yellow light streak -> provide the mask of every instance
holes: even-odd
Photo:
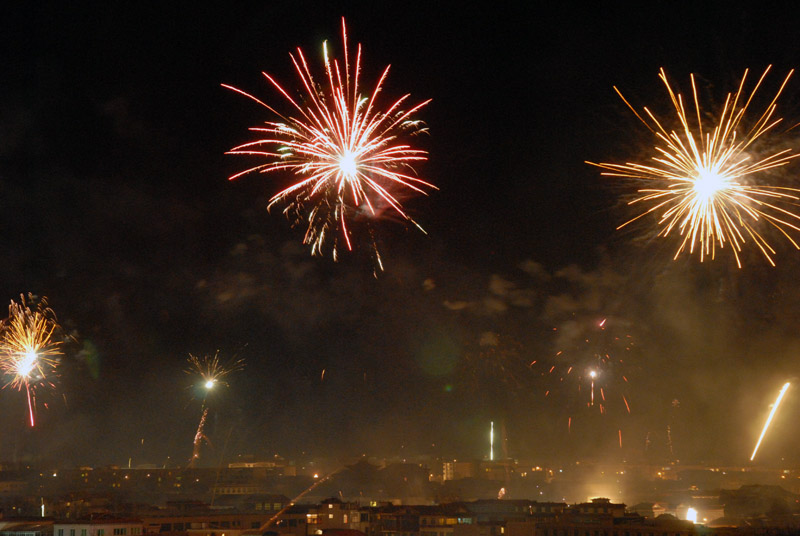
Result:
[[[790,385],[790,382],[786,382],[781,389],[774,403],[767,419],[764,425],[760,435],[750,459],[750,461],[753,461],[765,435],[784,396]]]

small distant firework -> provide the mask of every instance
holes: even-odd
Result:
[[[236,359],[227,363],[220,361],[219,352],[217,352],[212,356],[206,355],[202,357],[198,357],[190,354],[188,361],[190,366],[185,371],[186,373],[197,377],[206,393],[218,385],[227,386],[226,377],[230,374],[244,368],[244,359]]]
[[[761,443],[769,427],[786,392],[790,386],[790,382],[786,382],[781,389],[774,403],[762,430],[749,461],[753,461]]]
[[[200,456],[200,449],[203,441],[208,441],[204,429],[209,409],[206,404],[210,392],[218,386],[228,386],[226,379],[229,374],[244,368],[244,361],[239,359],[226,363],[220,362],[219,351],[212,356],[198,357],[190,354],[188,361],[190,366],[185,372],[198,378],[200,387],[203,391],[201,418],[194,438],[192,456],[187,467],[194,467]]]
[[[35,299],[29,295],[28,303],[23,295],[19,303],[11,301],[9,308],[9,317],[3,322],[0,333],[0,371],[4,374],[3,386],[26,392],[30,426],[35,426],[34,410],[37,389],[55,387],[51,381],[57,362],[57,357],[61,355],[60,342],[55,336],[58,326],[55,315],[47,305],[46,298],[41,299],[35,307],[30,303]]]
[[[631,411],[627,395],[628,381],[627,372],[631,367],[626,361],[634,345],[632,335],[613,335],[608,332],[607,318],[587,324],[571,323],[570,329],[577,330],[571,337],[575,339],[570,347],[558,351],[552,360],[535,360],[530,363],[530,368],[534,371],[539,371],[539,375],[548,379],[547,386],[544,393],[545,398],[558,393],[559,399],[564,399],[566,407],[575,407],[575,401],[589,409],[594,409],[605,415],[612,398],[623,404],[627,414]]]
[[[298,223],[304,221],[307,225],[304,243],[311,246],[311,254],[322,254],[329,244],[335,260],[340,237],[351,251],[351,221],[358,215],[374,218],[388,208],[405,220],[422,229],[401,206],[399,190],[425,194],[425,188],[436,187],[416,176],[412,164],[426,159],[426,152],[397,141],[401,135],[425,130],[413,115],[430,101],[405,108],[408,93],[384,109],[378,108],[377,99],[390,68],[384,70],[370,94],[362,94],[359,79],[361,68],[361,45],[357,47],[354,67],[350,62],[344,18],[342,24],[344,62],[329,58],[327,43],[323,43],[325,82],[318,84],[314,79],[301,49],[290,55],[302,87],[303,97],[298,101],[269,74],[262,73],[294,109],[297,115],[285,115],[250,94],[231,86],[222,85],[253,100],[281,119],[251,129],[265,137],[230,149],[229,154],[265,156],[269,161],[233,175],[230,179],[254,172],[264,173],[286,171],[294,174],[300,180],[271,197],[269,207],[283,203],[285,213]],[[374,237],[372,243],[378,267],[382,268]]]
[[[621,164],[586,162],[606,170],[602,175],[632,179],[645,185],[638,190],[639,196],[628,204],[648,205],[643,212],[618,227],[621,228],[650,213],[657,215],[660,228],[658,235],[666,237],[675,229],[682,238],[674,258],[687,251],[692,255],[697,248],[701,261],[708,256],[714,259],[717,247],[722,248],[729,242],[738,266],[742,266],[740,254],[745,243],[752,241],[770,264],[774,265],[773,256],[775,252],[763,235],[764,227],[774,227],[796,248],[800,248],[789,232],[800,231],[800,215],[796,212],[800,199],[800,189],[764,184],[766,172],[785,165],[798,156],[789,149],[771,150],[757,155],[755,144],[778,125],[782,119],[775,117],[776,102],[793,72],[789,72],[773,99],[760,116],[748,129],[744,124],[744,117],[756,93],[769,71],[769,66],[749,93],[745,90],[746,70],[735,93],[729,93],[718,119],[709,125],[702,117],[694,76],[691,80],[695,113],[685,107],[683,96],[672,89],[663,68],[659,75],[666,88],[680,125],[678,130],[670,130],[646,106],[643,111],[650,122],[637,112],[616,87],[614,89],[626,104],[657,138],[652,164],[631,163]]]

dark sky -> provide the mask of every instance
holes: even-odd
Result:
[[[777,268],[750,251],[740,271],[726,250],[713,263],[686,256],[672,262],[676,241],[654,238],[655,221],[615,231],[632,214],[621,200],[635,192],[628,185],[603,177],[584,161],[621,162],[649,158],[653,138],[612,90],[616,84],[635,106],[667,111],[668,100],[656,73],[662,66],[685,93],[695,72],[704,101],[714,111],[749,66],[756,74],[773,64],[762,98],[773,95],[786,72],[800,64],[795,10],[711,3],[650,2],[635,12],[615,6],[523,8],[384,2],[256,2],[200,4],[118,2],[3,6],[0,19],[0,294],[8,301],[28,292],[47,297],[73,342],[66,346],[56,390],[41,393],[37,428],[26,429],[24,393],[0,390],[0,459],[40,457],[80,463],[181,463],[188,458],[201,407],[184,370],[188,354],[244,358],[248,366],[211,398],[206,463],[242,455],[326,456],[435,454],[450,457],[483,457],[489,420],[506,421],[510,456],[554,461],[586,456],[635,460],[665,458],[669,424],[677,458],[740,463],[747,459],[770,401],[784,382],[796,375],[799,253],[775,236]],[[364,243],[338,261],[311,255],[301,243],[303,231],[265,206],[287,177],[250,175],[229,183],[227,177],[259,161],[223,153],[253,137],[246,129],[274,118],[264,109],[219,84],[238,86],[283,111],[286,103],[259,73],[264,70],[295,91],[289,52],[301,46],[315,72],[321,74],[321,42],[340,50],[340,17],[346,17],[350,42],[364,45],[362,80],[369,86],[383,67],[391,63],[383,102],[410,92],[414,102],[433,99],[419,114],[431,132],[412,140],[430,154],[417,171],[440,189],[404,203],[428,234],[389,218],[374,225],[387,269],[376,278]],[[545,373],[565,360],[584,370],[594,355],[606,353],[624,361],[608,371],[606,415],[586,406],[588,383]],[[800,402],[791,391],[762,455],[762,463],[796,462],[794,421]],[[777,110],[790,124],[800,121],[800,82],[793,80]],[[798,167],[794,164],[779,177],[792,186]]]

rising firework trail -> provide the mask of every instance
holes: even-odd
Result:
[[[61,355],[60,342],[55,336],[58,326],[54,312],[47,306],[46,297],[39,301],[38,305],[34,307],[22,296],[19,304],[11,300],[9,308],[9,315],[0,328],[0,370],[3,374],[3,386],[26,392],[30,427],[35,426],[36,389],[55,387],[51,381],[57,362],[57,357]],[[28,301],[33,300],[33,296],[29,296]]]
[[[205,400],[203,401],[202,413],[195,436],[194,435],[192,455],[190,460],[187,466],[190,468],[194,467],[200,456],[200,450],[202,442],[204,441],[208,442],[208,439],[204,432],[209,407],[205,406]]]
[[[317,480],[310,486],[294,498],[285,506],[259,528],[259,533],[262,533],[279,520],[281,516],[301,499],[316,488],[333,477],[345,467],[340,467],[340,468]]]
[[[686,252],[699,252],[701,262],[706,256],[714,259],[717,247],[721,249],[729,245],[740,268],[742,247],[748,242],[753,243],[772,266],[775,252],[763,234],[765,228],[775,227],[795,248],[800,248],[790,233],[800,231],[800,217],[796,210],[800,197],[800,190],[766,183],[771,170],[784,166],[799,155],[791,153],[791,149],[756,151],[756,142],[764,141],[781,121],[775,114],[777,101],[793,72],[789,72],[772,100],[755,122],[745,126],[745,115],[769,70],[768,66],[751,91],[744,90],[748,72],[744,73],[736,92],[728,94],[719,117],[712,122],[703,119],[694,77],[691,76],[693,107],[685,105],[683,96],[673,90],[662,68],[659,75],[666,88],[680,126],[677,130],[669,130],[664,119],[659,120],[647,107],[641,116],[615,86],[616,91],[625,103],[656,137],[655,153],[650,164],[634,163],[587,163],[607,170],[601,175],[631,179],[641,186],[635,199],[628,204],[646,205],[640,214],[622,224],[621,228],[651,213],[657,215],[660,235],[666,237],[675,231],[681,236],[674,259]]]
[[[303,98],[295,98],[269,74],[262,73],[291,106],[292,112],[284,114],[250,94],[231,86],[222,85],[249,98],[266,108],[279,119],[250,129],[264,137],[231,149],[228,154],[251,155],[267,158],[267,162],[233,175],[230,180],[249,173],[288,172],[298,180],[270,198],[269,207],[282,204],[284,213],[298,223],[303,222],[306,227],[304,243],[310,245],[312,254],[322,254],[329,246],[335,260],[341,239],[350,251],[354,218],[373,220],[388,210],[423,230],[402,207],[400,197],[406,193],[423,193],[434,185],[416,176],[413,164],[426,159],[426,152],[399,141],[402,136],[426,130],[413,115],[430,101],[407,107],[408,93],[385,108],[378,107],[378,98],[390,67],[384,70],[371,92],[363,93],[359,78],[361,70],[361,45],[357,47],[354,66],[350,62],[344,18],[342,24],[344,62],[329,57],[327,43],[323,44],[325,77],[320,84],[314,79],[302,49],[290,55],[302,88]],[[383,268],[370,227],[371,244],[378,267]]]
[[[781,389],[774,403],[762,430],[749,461],[753,461],[761,443],[786,392],[790,386],[790,382],[786,382]]]
[[[213,357],[206,355],[201,358],[190,354],[188,361],[190,366],[185,372],[198,378],[203,393],[202,404],[202,413],[193,442],[192,455],[187,467],[194,467],[200,456],[200,451],[203,441],[208,441],[204,431],[206,421],[209,410],[207,403],[208,395],[218,386],[228,386],[226,379],[228,375],[235,371],[241,370],[244,366],[244,361],[240,359],[227,363],[221,363],[218,351]]]

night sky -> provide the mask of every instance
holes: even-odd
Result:
[[[136,3],[114,1],[76,6],[60,3],[4,4],[0,16],[0,296],[9,301],[29,292],[46,297],[70,339],[66,346],[55,391],[40,393],[37,428],[27,428],[24,392],[0,390],[0,460],[49,459],[68,464],[186,463],[202,403],[185,371],[188,354],[243,358],[247,368],[211,397],[205,465],[241,456],[441,456],[459,458],[486,456],[489,421],[505,422],[509,456],[558,463],[581,457],[636,461],[669,459],[666,430],[670,425],[675,459],[743,464],[748,459],[765,414],[782,384],[797,375],[800,253],[774,233],[777,268],[748,248],[741,271],[727,249],[712,262],[685,255],[674,262],[675,238],[657,238],[654,218],[617,231],[635,212],[624,204],[636,190],[584,163],[644,161],[652,154],[653,137],[612,90],[615,84],[636,107],[667,113],[669,102],[657,74],[661,66],[686,95],[694,72],[704,104],[713,113],[749,67],[753,76],[774,65],[757,104],[766,105],[790,69],[800,67],[796,10],[713,3],[648,2],[634,12],[612,6],[468,7],[463,3],[342,2]],[[430,154],[417,172],[440,189],[403,202],[428,235],[390,216],[374,223],[386,269],[376,277],[366,242],[341,258],[311,257],[302,232],[266,202],[292,178],[275,174],[226,178],[260,161],[224,152],[253,138],[247,129],[274,118],[266,109],[220,85],[233,84],[285,112],[287,104],[259,73],[266,70],[294,92],[298,84],[288,54],[301,46],[315,73],[322,73],[321,43],[326,39],[339,57],[341,16],[346,18],[351,46],[363,44],[363,82],[370,87],[384,66],[391,64],[382,103],[410,92],[413,103],[433,99],[418,115],[430,130],[412,141]],[[573,360],[579,368],[598,352],[624,359],[606,382],[607,414],[586,407],[589,384],[546,374],[551,365]],[[763,464],[796,463],[800,394],[791,390],[759,457]],[[800,79],[793,79],[778,104],[787,127],[800,121]],[[781,184],[797,187],[798,163],[779,173]],[[800,148],[795,131],[775,136],[783,146]]]

